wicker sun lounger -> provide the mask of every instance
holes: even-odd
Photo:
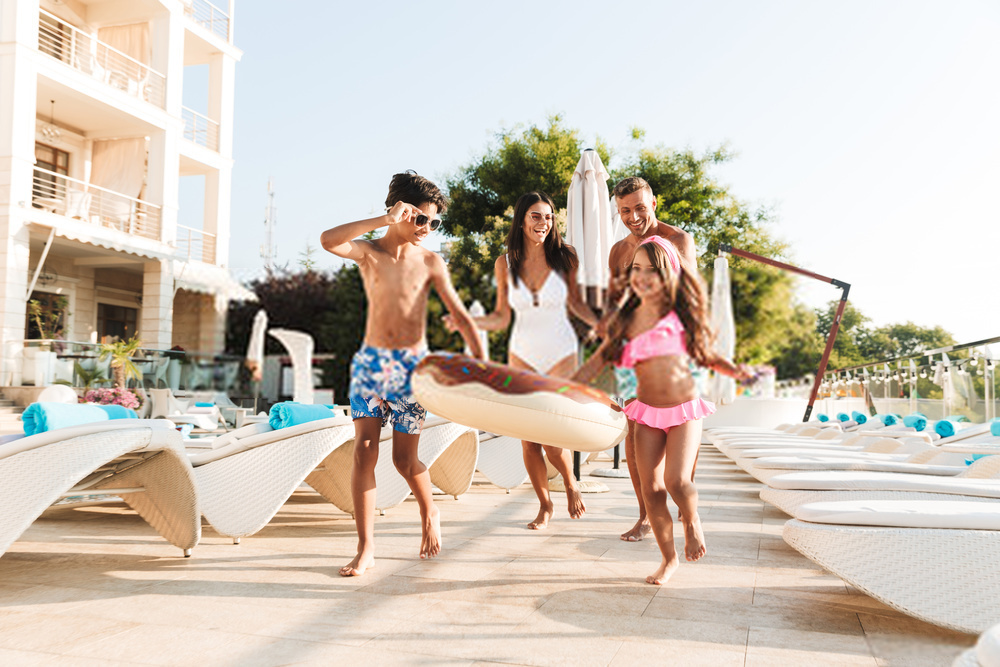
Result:
[[[60,498],[99,492],[119,496],[160,534],[188,555],[200,539],[201,529],[193,472],[182,447],[180,435],[168,421],[125,419],[101,422],[56,430],[28,437],[9,439],[0,446],[0,507],[4,516],[0,520],[0,555],[34,522],[41,513]]]

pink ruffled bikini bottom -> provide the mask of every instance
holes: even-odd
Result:
[[[629,419],[653,428],[661,429],[665,431],[674,426],[709,416],[715,412],[715,404],[699,398],[675,406],[659,408],[647,405],[638,400],[633,401],[624,407],[624,412]]]

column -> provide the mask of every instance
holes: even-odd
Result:
[[[142,304],[139,327],[139,334],[144,347],[166,350],[172,347],[173,304],[174,288],[173,266],[171,260],[152,260],[144,264]]]

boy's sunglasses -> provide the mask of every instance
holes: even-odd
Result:
[[[425,214],[420,214],[413,222],[419,227],[429,224],[430,231],[434,231],[439,228],[443,221],[439,217],[431,219]]]

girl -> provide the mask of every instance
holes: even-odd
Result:
[[[688,356],[703,366],[740,379],[750,378],[749,371],[711,353],[712,333],[708,325],[707,298],[695,268],[683,265],[673,244],[655,235],[643,241],[636,249],[629,272],[630,295],[610,321],[608,337],[573,379],[586,383],[592,380],[608,362],[617,361],[619,366],[634,368],[638,382],[637,399],[624,408],[628,417],[636,422],[636,458],[647,515],[663,558],[659,568],[645,580],[658,585],[667,581],[680,562],[673,541],[672,521],[667,505],[667,493],[679,507],[685,535],[685,555],[688,561],[697,561],[707,553],[697,508],[697,492],[691,477],[701,438],[702,418],[714,413],[714,405],[699,398],[689,369]]]
[[[512,310],[515,316],[508,347],[508,364],[514,367],[558,377],[568,377],[577,367],[578,341],[568,316],[569,311],[590,326],[596,326],[597,318],[581,297],[576,280],[578,262],[575,250],[564,243],[555,226],[553,200],[543,192],[535,191],[522,195],[515,204],[513,221],[507,239],[507,252],[495,261],[496,301],[493,313],[473,320],[482,330],[502,330],[510,326]],[[547,472],[542,450],[564,479],[570,518],[580,518],[586,509],[572,473],[572,458],[568,450],[522,440],[522,453],[526,469],[540,505],[539,513],[527,526],[535,530],[545,529],[553,514],[553,504],[549,494]],[[445,324],[453,328],[449,317]]]

